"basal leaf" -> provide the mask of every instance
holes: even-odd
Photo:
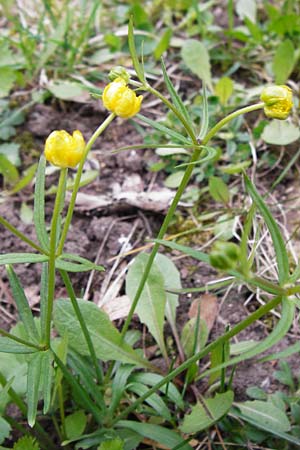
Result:
[[[184,42],[182,47],[181,54],[184,62],[188,68],[204,82],[208,86],[211,91],[213,91],[211,75],[211,71],[209,54],[206,47],[200,42],[194,39],[189,39]]]
[[[166,351],[163,334],[164,320],[166,301],[166,294],[164,288],[164,278],[154,262],[151,269],[145,285],[136,308],[136,312],[139,317],[141,322],[145,324],[157,342],[162,352],[166,355]],[[134,298],[148,261],[149,255],[145,253],[140,253],[135,259],[133,263],[130,267],[126,279],[126,293],[133,302]]]
[[[202,400],[205,406],[199,402],[194,406],[193,406],[190,414],[185,415],[183,423],[180,427],[181,431],[185,433],[195,433],[203,430],[209,427],[214,424],[224,416],[229,410],[233,402],[234,396],[232,391],[228,391],[221,394],[216,394],[215,398],[204,399]]]
[[[286,39],[280,43],[277,47],[274,57],[272,66],[275,77],[275,83],[279,85],[286,83],[286,82],[293,70],[295,62],[295,50],[292,40]]]
[[[83,317],[90,334],[96,353],[97,357],[105,361],[110,360],[115,360],[142,366],[147,365],[145,360],[141,357],[126,343],[121,343],[121,339],[120,334],[110,321],[108,315],[97,307],[94,303],[78,299],[77,301]],[[54,325],[62,337],[67,332],[70,345],[79,353],[83,355],[89,355],[87,344],[79,323],[73,309],[71,301],[66,299],[58,299],[54,305]]]
[[[251,419],[261,424],[272,428],[282,432],[290,431],[291,426],[288,418],[284,411],[274,406],[271,402],[267,401],[253,400],[255,401],[248,401],[241,403],[236,403],[235,405],[241,412],[243,417]]]
[[[180,450],[192,450],[192,448],[189,444],[185,443],[183,439],[179,434],[174,431],[164,427],[157,425],[148,423],[138,422],[130,420],[120,420],[117,424],[117,428],[126,428],[130,429],[134,431],[140,435],[157,442],[171,449],[182,444],[180,447]]]

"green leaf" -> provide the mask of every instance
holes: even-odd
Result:
[[[129,20],[128,29],[128,40],[129,48],[133,64],[133,66],[139,79],[143,84],[146,83],[145,76],[143,68],[138,59],[138,58],[135,45],[134,37],[134,33],[133,16],[131,16]]]
[[[61,80],[55,80],[47,85],[47,89],[57,98],[63,100],[70,100],[74,101],[75,98],[80,97],[81,97],[86,90],[79,84],[74,82]]]
[[[0,154],[0,172],[3,176],[5,178],[6,182],[10,184],[14,184],[18,181],[19,177],[19,173],[14,164],[11,163],[7,158],[7,157],[2,154]]]
[[[40,447],[35,438],[31,436],[24,436],[20,438],[19,438],[17,442],[15,442],[13,449],[14,450],[40,450]]]
[[[272,66],[275,77],[275,83],[279,85],[286,83],[286,82],[293,70],[295,62],[295,50],[292,40],[286,39],[278,45],[274,57]]]
[[[6,337],[0,337],[0,352],[7,353],[21,354],[30,353],[35,353],[37,350],[35,348],[26,346],[27,345],[18,342]]]
[[[180,447],[180,450],[192,450],[192,448],[189,444],[185,444],[181,436],[174,431],[154,424],[138,422],[129,420],[120,420],[116,425],[117,427],[126,428],[130,429],[143,436],[147,438],[155,441],[166,446],[171,449],[182,444]]]
[[[149,372],[139,372],[131,375],[129,380],[135,382],[142,383],[151,387],[162,381],[163,377],[162,375],[156,374]],[[177,388],[173,383],[168,383],[159,388],[160,392],[167,396],[170,400],[176,404],[176,406],[183,410],[184,410],[184,403],[182,397]]]
[[[99,450],[124,450],[124,443],[122,439],[116,438],[117,439],[112,439],[102,442],[100,446],[96,449]]]
[[[7,272],[8,276],[14,299],[16,303],[18,310],[19,315],[24,325],[27,334],[29,338],[36,342],[39,342],[39,337],[35,322],[34,323],[33,315],[24,291],[20,282],[16,274],[11,266],[7,266]]]
[[[33,211],[31,207],[26,202],[22,202],[20,210],[20,217],[23,223],[27,225],[28,225],[32,224],[33,218]]]
[[[127,381],[130,375],[134,368],[134,366],[125,364],[127,365],[122,364],[117,370],[113,379],[112,386],[112,394],[109,407],[110,414],[112,415],[118,406],[121,400],[127,384]]]
[[[169,188],[174,189],[178,188],[183,178],[185,172],[183,171],[176,171],[167,177],[164,182],[164,185]]]
[[[228,101],[232,94],[234,89],[234,84],[231,78],[227,77],[222,77],[220,79],[215,86],[215,95],[219,97],[220,103],[225,106],[227,105]]]
[[[268,361],[279,360],[283,358],[286,358],[294,354],[295,353],[300,353],[300,342],[296,342],[295,344],[291,345],[290,345],[285,349],[283,351],[277,352],[267,356],[260,359],[260,362],[264,362]]]
[[[195,348],[199,350],[200,349],[204,348],[208,338],[209,333],[206,322],[200,318],[198,330],[197,327],[197,318],[193,317],[185,323],[182,329],[180,341],[181,341],[182,347],[187,358],[192,357],[195,353]],[[195,336],[197,336],[197,341],[195,340]]]
[[[251,22],[255,23],[256,21],[256,15],[257,9],[256,0],[237,0],[236,5],[236,11],[238,15],[241,19],[247,18],[251,20]]]
[[[16,71],[13,69],[9,67],[0,67],[0,98],[5,97],[8,95],[13,86],[15,81],[16,81]]]
[[[204,82],[208,86],[211,91],[213,91],[211,76],[210,60],[208,52],[206,48],[202,43],[194,39],[190,39],[185,41],[182,47],[181,54],[184,62],[188,68]]]
[[[159,60],[163,54],[168,48],[173,34],[173,32],[171,28],[167,28],[163,34],[159,42],[154,50],[154,56],[156,60]]]
[[[255,187],[250,180],[245,174],[244,176],[245,186],[253,201],[256,205],[263,217],[266,224],[271,235],[272,241],[274,246],[278,268],[279,276],[279,282],[281,286],[288,281],[289,277],[289,261],[285,243],[279,228],[270,211],[262,198],[257,191]]]
[[[147,365],[145,360],[136,353],[128,344],[124,343],[120,344],[121,340],[120,334],[110,321],[108,315],[97,307],[94,303],[78,299],[77,301],[87,327],[90,333],[97,357],[105,361],[110,360],[115,360],[138,365],[143,366]],[[83,355],[89,355],[87,344],[79,323],[75,314],[70,300],[64,299],[58,299],[54,304],[54,326],[62,337],[66,333],[68,334],[70,346],[74,347],[76,351]]]
[[[0,444],[2,444],[5,440],[5,439],[9,438],[10,433],[11,429],[11,427],[9,423],[2,417],[0,417]]]
[[[0,145],[0,154],[5,156],[6,158],[13,166],[18,167],[21,165],[21,160],[19,154],[19,152],[20,144],[18,144],[13,142],[11,143],[5,143]]]
[[[242,414],[242,417],[246,419],[248,418],[253,420],[259,423],[264,426],[270,427],[279,431],[280,432],[285,432],[290,430],[291,426],[287,416],[284,411],[274,406],[271,402],[268,402],[257,400],[234,404],[238,408]]]
[[[193,124],[186,109],[184,104],[179,96],[176,91],[167,73],[165,65],[163,60],[162,58],[161,62],[164,79],[166,86],[171,97],[173,103],[176,108],[180,113],[192,129],[193,129]]]
[[[164,278],[154,262],[151,269],[138,303],[136,309],[136,313],[138,314],[140,321],[146,325],[158,344],[164,355],[166,355],[166,351],[163,333],[165,308],[166,304],[166,294],[164,288]],[[140,253],[134,260],[133,264],[129,268],[126,280],[126,293],[129,297],[131,301],[133,301],[141,279],[148,261],[149,255],[145,253]]]
[[[220,167],[220,169],[223,173],[230,174],[238,174],[242,172],[252,164],[252,162],[247,160],[248,161],[243,161],[239,163],[233,164],[229,164],[225,166]]]
[[[242,414],[235,411],[235,415],[240,418],[252,425],[254,427],[265,431],[266,432],[270,433],[286,442],[290,442],[299,446],[300,446],[300,440],[293,436],[287,433],[279,431],[279,430],[265,424],[257,420],[253,420],[246,416]]]
[[[274,119],[270,123],[266,125],[261,136],[263,140],[267,143],[274,145],[287,145],[299,139],[300,133],[299,127],[290,122],[279,120]]]
[[[39,263],[43,262],[48,261],[48,257],[49,256],[32,253],[7,253],[9,254],[4,254],[0,255],[0,265],[7,264],[16,264],[21,263],[19,264],[28,263]]]
[[[84,411],[83,410],[79,410],[69,415],[65,418],[65,427],[66,435],[67,439],[74,439],[78,438],[83,434],[87,424],[87,417]]]
[[[222,179],[218,177],[212,175],[209,179],[209,190],[210,194],[213,198],[215,201],[220,202],[226,205],[229,202],[230,198],[230,194],[228,189],[226,185]]]
[[[164,279],[164,285],[165,289],[179,289],[183,286],[181,286],[180,274],[177,268],[171,259],[164,255],[160,253],[158,253],[155,258],[155,263],[160,271]],[[166,292],[166,304],[165,315],[172,328],[176,328],[176,310],[179,304],[178,295],[170,292]]]
[[[53,357],[52,352],[49,350],[43,352],[42,356],[41,369],[41,379],[42,393],[42,397],[44,401],[43,412],[45,414],[47,413],[50,407],[51,401],[51,397],[52,383],[54,378]]]
[[[28,408],[27,413],[27,420],[30,427],[32,427],[35,425],[37,410],[38,403],[41,374],[42,361],[43,357],[43,352],[37,352],[28,363],[27,388],[27,404]]]
[[[186,167],[191,165],[195,166],[195,165],[207,163],[211,161],[215,161],[219,159],[220,155],[220,152],[218,148],[209,147],[205,146],[200,146],[202,147],[202,151],[200,157],[197,161],[185,163],[180,164],[176,166],[176,169]]]
[[[180,142],[184,144],[190,145],[191,141],[187,138],[185,137],[181,134],[157,122],[146,117],[141,114],[137,114],[136,117],[160,132],[174,138],[176,142],[177,140]]]
[[[56,259],[56,268],[72,272],[82,272],[86,271],[95,270],[101,271],[105,270],[103,266],[101,266],[97,265],[85,258],[81,257],[77,255],[67,253],[63,253],[60,257]],[[75,263],[71,262],[75,260]]]
[[[34,200],[34,216],[33,216],[37,237],[41,245],[44,250],[49,250],[49,236],[46,229],[45,220],[45,176],[46,160],[43,154],[39,162],[36,177],[35,189]]]
[[[203,111],[201,125],[198,137],[199,138],[196,139],[201,140],[206,136],[208,130],[209,124],[209,117],[208,104],[207,91],[205,83],[203,83]]]
[[[172,420],[170,412],[168,408],[162,399],[158,394],[155,393],[149,396],[148,396],[145,402],[149,404],[159,416],[163,417],[165,420],[170,421]],[[143,384],[134,382],[132,382],[127,386],[127,390],[132,392],[136,394],[140,397],[147,393],[148,389],[148,387]]]
[[[193,406],[190,414],[185,415],[183,423],[180,427],[180,430],[185,433],[195,433],[203,430],[209,427],[214,424],[224,416],[229,410],[233,402],[234,396],[232,391],[227,391],[226,393],[218,394],[213,398],[207,399],[202,399],[203,403],[205,407],[199,402]]]

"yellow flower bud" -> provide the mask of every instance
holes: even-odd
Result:
[[[132,117],[139,112],[143,96],[137,97],[135,92],[126,85],[126,81],[121,78],[116,78],[113,82],[109,83],[105,88],[103,92],[102,99],[104,106],[109,110],[113,112],[117,115],[123,118],[128,118]]]
[[[47,161],[56,166],[63,168],[68,168],[66,167],[74,168],[80,161],[82,159],[85,147],[85,142],[81,132],[78,130],[74,131],[72,136],[64,130],[59,131],[53,131],[48,137],[45,143],[45,156]]]
[[[291,110],[293,105],[292,94],[292,90],[288,86],[282,85],[275,85],[273,86],[269,86],[263,89],[260,98],[265,104],[264,111],[267,117],[283,120],[287,118]]]

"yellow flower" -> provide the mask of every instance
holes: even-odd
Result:
[[[69,167],[74,168],[80,161],[82,159],[85,147],[85,142],[81,132],[78,130],[74,131],[72,136],[64,130],[58,131],[53,131],[48,137],[45,144],[45,156],[47,160],[54,165],[63,168]]]
[[[132,117],[139,112],[143,96],[137,97],[134,91],[127,86],[125,80],[119,77],[117,78],[106,86],[103,92],[102,99],[104,106],[109,110],[113,112],[117,115],[123,118],[128,118]]]
[[[267,117],[283,120],[287,118],[291,110],[293,105],[292,94],[292,90],[288,86],[284,85],[272,85],[274,86],[269,86],[263,89],[260,98],[265,104],[264,111]]]

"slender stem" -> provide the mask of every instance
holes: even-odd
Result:
[[[65,419],[64,400],[62,384],[60,382],[57,387],[58,391],[58,399],[59,407],[61,422],[61,434],[63,439],[61,440],[65,440],[66,436]]]
[[[253,111],[258,110],[263,108],[265,104],[262,102],[256,104],[248,106],[245,107],[231,113],[227,116],[221,120],[207,133],[205,137],[201,143],[203,145],[207,145],[210,140],[215,136],[218,131],[228,123],[234,119],[239,116]]]
[[[2,217],[0,215],[0,223],[12,233],[30,246],[39,252],[39,253],[48,255],[48,253],[38,245],[26,236],[12,225],[8,222]]]
[[[98,360],[96,354],[94,346],[92,340],[85,322],[79,307],[75,293],[71,282],[68,274],[65,270],[60,270],[60,273],[67,290],[69,296],[75,313],[80,325],[86,341],[94,366],[98,382],[101,385],[103,382],[103,376],[101,368]],[[104,402],[101,406],[101,408],[105,407]]]
[[[192,163],[197,161],[202,151],[198,146],[194,151],[191,157],[190,165],[186,167],[182,180],[166,215],[158,235],[157,238],[158,240],[163,238],[168,228],[170,222],[175,212],[182,195],[191,177],[194,167]],[[151,252],[142,277],[134,298],[129,312],[122,329],[121,334],[121,338],[123,339],[129,327],[133,315],[143,290],[151,269],[153,263],[159,248],[160,244],[155,243]],[[210,139],[225,125],[233,119],[242,114],[260,109],[264,106],[263,102],[258,104],[252,105],[238,110],[230,114],[215,125],[207,134],[203,140],[202,145],[207,145]],[[193,138],[194,145],[198,145],[198,142]],[[156,93],[155,89],[152,93]],[[161,98],[161,93],[158,97]]]
[[[48,290],[46,311],[45,328],[46,326],[45,335],[45,345],[47,349],[50,347],[51,327],[52,314],[55,290],[55,272],[56,252],[56,248],[58,225],[58,221],[60,216],[62,205],[62,201],[65,194],[65,183],[67,175],[67,169],[61,169],[58,187],[56,196],[51,225],[50,238],[50,250],[48,266]]]
[[[60,240],[57,250],[57,256],[61,255],[70,225],[73,215],[77,194],[80,186],[80,182],[84,165],[89,152],[97,138],[100,136],[115,117],[115,113],[111,113],[105,120],[97,129],[94,133],[86,145],[83,157],[79,164],[77,172],[75,179],[72,193],[66,217]]]
[[[111,426],[112,426],[120,420],[125,418],[149,397],[164,385],[168,383],[173,379],[184,371],[189,368],[190,365],[195,363],[212,351],[214,349],[224,343],[270,311],[282,301],[282,296],[276,297],[266,304],[262,306],[230,330],[210,344],[205,347],[205,348],[188,359],[176,369],[171,372],[162,380],[151,388],[143,395],[122,412],[120,415],[113,420]]]
[[[43,350],[43,347],[41,347],[35,344],[28,341],[22,339],[0,328],[0,335],[1,335],[19,343],[28,347],[34,348],[35,350],[39,351]]]

